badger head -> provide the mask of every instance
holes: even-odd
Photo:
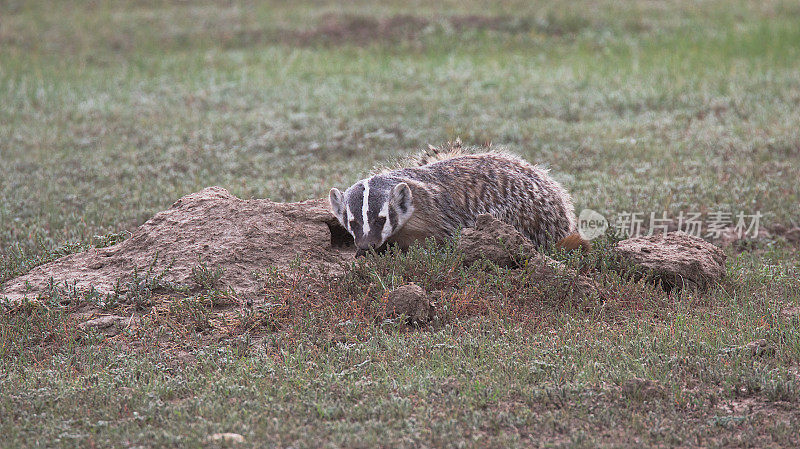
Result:
[[[414,211],[411,191],[407,183],[384,178],[379,176],[375,176],[358,182],[349,188],[343,193],[334,187],[330,190],[329,199],[332,212],[347,231],[353,236],[357,250],[356,256],[364,255],[369,250],[382,248],[388,239],[403,227]]]

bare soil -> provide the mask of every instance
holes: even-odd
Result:
[[[276,42],[294,46],[339,45],[351,45],[366,46],[378,43],[397,43],[418,41],[427,34],[437,31],[464,33],[472,31],[479,32],[486,31],[511,34],[528,33],[534,30],[538,33],[556,36],[573,35],[580,28],[588,25],[584,23],[570,24],[552,23],[546,20],[538,21],[528,18],[521,18],[509,16],[458,15],[430,17],[402,14],[378,17],[349,14],[330,13],[325,15],[312,27],[302,30],[277,30],[249,29],[241,30],[221,36],[223,45],[250,44],[257,42]]]

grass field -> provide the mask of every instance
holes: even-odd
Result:
[[[759,212],[771,236],[743,241],[728,250],[728,278],[710,293],[671,292],[608,275],[601,280],[621,305],[612,312],[592,304],[562,306],[514,270],[460,273],[447,250],[383,256],[363,262],[336,287],[345,299],[379,297],[390,286],[413,280],[432,290],[450,288],[466,307],[436,328],[419,330],[301,312],[276,327],[267,323],[252,332],[220,335],[210,328],[212,298],[164,299],[172,312],[152,318],[151,329],[109,337],[79,329],[71,307],[43,302],[3,308],[0,317],[0,447],[185,447],[226,445],[240,447],[587,447],[608,446],[799,447],[800,433],[800,254],[780,230],[800,226],[800,7],[795,1],[537,1],[353,2],[120,1],[28,1],[0,0],[0,284],[56,257],[98,244],[97,235],[125,234],[181,196],[211,185],[221,185],[239,197],[294,201],[326,195],[331,186],[345,188],[378,164],[459,137],[470,146],[491,142],[548,167],[574,197],[577,211],[588,207],[612,218],[622,213]],[[506,316],[510,301],[536,297],[526,313]],[[208,441],[218,431],[242,434],[244,443]]]

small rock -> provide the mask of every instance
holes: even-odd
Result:
[[[126,320],[124,317],[113,315],[109,315],[107,316],[103,316],[80,323],[78,326],[83,329],[92,328],[99,330],[108,335],[116,335],[127,325]]]
[[[686,287],[704,289],[709,287],[721,280],[725,273],[725,264],[726,256],[721,249],[699,238],[680,231],[623,240],[616,245],[613,250],[619,256],[646,270],[651,270],[657,280],[661,282],[665,290]]]
[[[408,317],[408,324],[418,326],[430,322],[434,316],[434,308],[429,299],[427,294],[421,287],[414,283],[410,283],[389,292],[384,310],[383,317],[387,319],[395,318],[404,315]]]
[[[210,441],[222,441],[236,443],[242,443],[245,441],[243,436],[239,434],[235,433],[217,433],[210,435],[207,439]]]

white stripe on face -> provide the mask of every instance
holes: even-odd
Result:
[[[352,232],[350,228],[350,224],[353,219],[354,215],[351,209],[349,204],[347,204],[346,207],[346,211],[347,219],[346,228]]]
[[[387,237],[391,236],[393,230],[389,218],[388,219],[389,213],[389,208],[391,202],[387,201],[382,208],[381,212],[379,213],[379,217],[385,218],[385,222],[382,231],[382,241],[386,241]]]
[[[369,178],[363,182],[364,190],[362,202],[363,226],[363,236],[367,236],[370,231],[370,227],[368,217],[368,211],[369,207],[368,203],[369,193],[369,184],[368,186]]]

